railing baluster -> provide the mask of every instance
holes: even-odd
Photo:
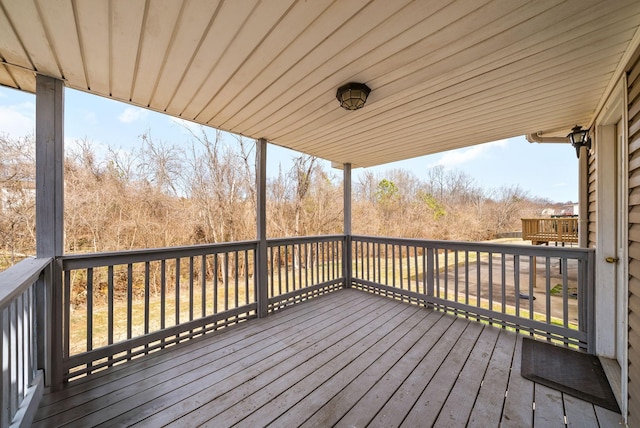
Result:
[[[248,250],[244,250],[244,257],[243,261],[244,267],[245,291],[245,299],[244,304],[247,305],[250,303],[250,298],[249,275],[249,252]]]
[[[289,245],[285,245],[284,248],[285,257],[284,260],[285,280],[285,289],[288,294],[289,290],[289,268],[288,249]]]
[[[107,336],[107,344],[113,344],[114,336],[114,274],[114,268],[111,264],[107,269],[107,303],[108,319],[107,323],[108,327]]]
[[[175,305],[174,303],[175,311],[174,316],[175,324],[173,325],[179,325],[180,323],[180,292],[180,286],[181,264],[181,259],[176,257],[175,262],[175,281],[174,285],[175,289],[174,291],[175,297]]]
[[[64,305],[62,309],[63,313],[63,358],[70,356],[70,333],[71,329],[70,324],[71,300],[70,298],[71,294],[71,271],[64,271],[64,290],[63,303]]]
[[[133,266],[130,262],[127,266],[127,339],[131,339],[133,335],[132,334],[133,321],[132,317],[133,305]]]
[[[435,261],[435,289],[436,297],[441,298],[441,292],[440,287],[441,289],[440,274],[440,250],[437,246],[435,249],[434,259]]]
[[[146,261],[144,265],[144,334],[148,334],[150,330],[150,268],[150,262]],[[144,349],[148,349],[148,345],[146,345]]]
[[[274,297],[275,296],[275,292],[274,271],[274,250],[273,246],[268,248],[268,252],[270,275],[270,297]]]
[[[201,318],[207,315],[206,307],[207,305],[207,295],[206,291],[207,289],[206,285],[207,283],[206,279],[207,275],[207,256],[202,254],[201,259],[200,273],[201,285]]]
[[[189,259],[189,317],[189,321],[194,320],[194,257],[190,255]]]
[[[520,292],[520,259],[519,255],[514,255],[514,287],[515,291],[514,293],[516,297],[515,302],[515,315],[519,317],[520,315],[520,298],[519,300]]]
[[[87,282],[86,323],[87,334],[86,341],[86,350],[89,351],[93,349],[93,268],[87,268]]]
[[[161,276],[160,281],[160,296],[161,300],[160,309],[160,328],[163,329],[165,328],[166,306],[166,259],[163,258],[161,261],[160,272]],[[164,338],[161,342],[164,343]]]
[[[569,316],[568,301],[569,297],[568,292],[568,266],[566,258],[561,258],[561,266],[563,266],[562,275],[562,289],[563,291],[562,296],[563,302],[562,300],[563,306],[563,325],[565,328],[569,326],[569,321],[568,323]]]
[[[489,310],[493,310],[493,252],[487,252],[488,258],[488,288]]]
[[[282,263],[281,250],[281,246],[278,246],[278,264],[277,262],[278,270],[278,293],[279,295],[283,294],[282,287],[283,283],[282,272]]]
[[[529,289],[528,293],[529,299],[529,319],[534,319],[534,291],[536,275],[537,274],[536,259],[534,256],[530,256],[530,264],[529,285]]]
[[[477,282],[476,287],[476,294],[477,298],[476,301],[476,305],[478,308],[481,307],[481,300],[482,296],[481,291],[481,255],[480,251],[476,251],[476,277]]]
[[[506,255],[503,251],[501,254],[501,296],[502,294],[501,303],[501,308],[502,306],[501,312],[506,314]],[[515,295],[515,299],[519,299],[519,296]]]
[[[224,287],[224,309],[226,312],[229,308],[229,253],[225,252],[224,255],[223,277]]]
[[[10,369],[9,371],[12,345],[10,338],[10,316],[9,318],[10,308],[4,308],[0,309],[0,398],[0,405],[3,410],[0,414],[0,426],[8,426],[11,421],[12,412],[6,410],[10,409],[11,395],[10,389],[13,384],[11,381]]]
[[[234,303],[235,303],[234,308],[238,308],[239,306],[239,254],[236,250],[234,253],[235,265],[234,263],[235,272],[233,276],[234,276],[234,288],[235,288],[234,292],[235,296]]]
[[[219,312],[218,307],[219,292],[218,288],[219,284],[219,278],[218,274],[219,270],[219,254],[216,252],[213,256],[214,263],[213,276],[213,294],[214,300],[213,298],[214,304],[213,313],[216,314]]]
[[[448,279],[449,275],[449,263],[448,259],[449,255],[448,249],[444,249],[444,251],[443,258],[444,256],[443,264],[444,274],[443,272],[444,286],[444,299],[449,299],[449,291],[448,287],[449,283]]]
[[[419,266],[418,247],[414,246],[414,260],[415,266],[414,264],[415,270],[415,292],[419,294]]]
[[[545,257],[545,264],[546,268],[545,279],[545,300],[546,322],[548,325],[551,321],[551,274],[550,276],[551,270],[551,257]]]

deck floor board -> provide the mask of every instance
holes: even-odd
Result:
[[[522,336],[510,331],[356,290],[337,291],[282,310],[266,318],[254,320],[163,350],[71,383],[61,391],[45,394],[33,425],[37,427],[75,426],[251,426],[438,426],[528,426],[564,423],[565,417],[570,426],[610,426],[620,420],[620,415],[538,385],[521,377],[519,370]]]

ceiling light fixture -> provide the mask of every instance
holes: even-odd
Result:
[[[340,106],[347,110],[356,110],[363,107],[371,90],[367,85],[360,83],[350,82],[338,88],[336,97],[340,103]]]

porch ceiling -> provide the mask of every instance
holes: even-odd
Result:
[[[123,101],[250,137],[259,138],[340,163],[369,166],[538,131],[565,135],[574,124],[588,125],[639,37],[640,2],[636,0],[534,0],[346,0],[219,0],[115,0],[98,2],[87,0],[0,0],[0,85],[35,92],[35,72],[66,80],[66,86]],[[364,82],[373,89],[364,109],[353,112],[340,109],[335,98],[336,88],[349,81]]]

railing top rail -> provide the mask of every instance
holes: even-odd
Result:
[[[529,245],[479,242],[461,241],[429,240],[406,238],[378,237],[361,235],[354,235],[352,239],[367,242],[375,242],[400,245],[409,245],[429,247],[440,249],[447,249],[461,251],[495,252],[496,253],[503,252],[516,255],[531,256],[538,256],[563,257],[580,259],[584,259],[591,253],[596,251],[590,248],[566,247],[535,246]]]
[[[521,220],[526,221],[577,221],[580,219],[577,217],[557,217],[555,218],[521,218]]]
[[[96,253],[65,255],[59,258],[63,264],[63,269],[73,269],[133,263],[194,256],[219,253],[233,251],[243,251],[249,249],[255,249],[257,245],[257,241],[238,241],[236,242],[230,242],[210,244],[203,244],[188,246],[157,248]]]
[[[196,245],[145,249],[127,250],[112,252],[89,253],[83,254],[70,254],[60,257],[65,270],[111,265],[116,265],[160,260],[165,259],[178,258],[234,251],[241,251],[249,249],[255,249],[258,241],[243,241]],[[279,238],[268,239],[268,245],[272,246],[299,243],[326,242],[344,239],[344,235],[321,235],[314,236]]]
[[[343,240],[345,237],[345,235],[334,234],[336,235],[327,235],[309,236],[297,237],[275,238],[271,238],[267,240],[269,246],[303,243],[318,242],[326,242],[339,240]]]
[[[34,283],[38,278],[40,274],[51,262],[53,258],[29,258],[22,261],[0,273],[0,310],[4,309],[7,305]]]

